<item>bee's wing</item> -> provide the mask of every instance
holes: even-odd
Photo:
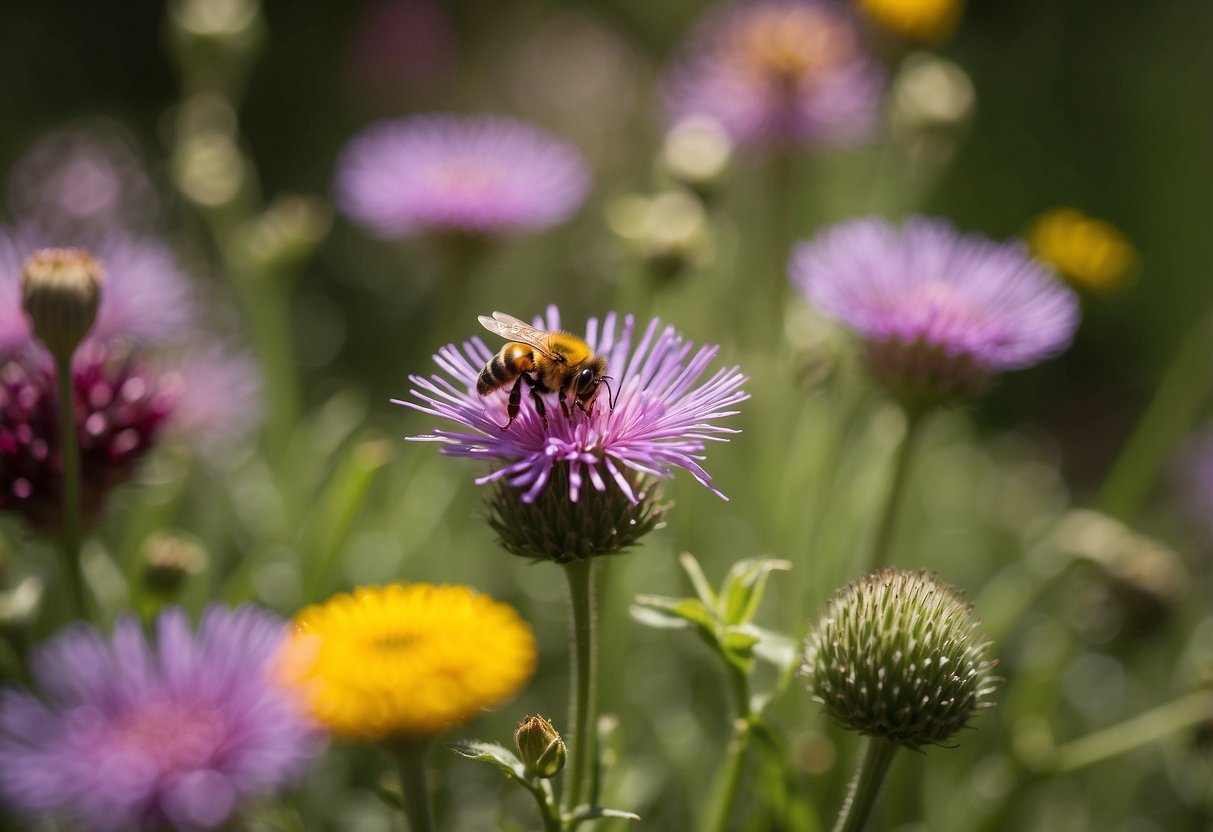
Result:
[[[508,340],[526,343],[551,358],[558,358],[549,346],[549,339],[550,333],[536,328],[508,314],[494,311],[492,318],[485,316],[479,316],[478,320],[487,330]]]

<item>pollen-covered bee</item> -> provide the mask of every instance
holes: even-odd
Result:
[[[583,413],[590,414],[600,385],[607,382],[605,357],[595,354],[584,340],[566,331],[550,332],[533,327],[514,317],[500,312],[494,312],[492,317],[479,316],[479,321],[487,330],[509,340],[481,371],[477,384],[477,393],[482,396],[512,383],[507,408],[508,421],[501,429],[508,430],[520,412],[522,384],[526,383],[535,408],[546,429],[547,425],[546,409],[540,394],[556,392],[564,417],[570,418],[569,397]]]

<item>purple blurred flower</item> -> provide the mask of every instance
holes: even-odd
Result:
[[[32,226],[0,228],[0,354],[18,351],[32,341],[32,332],[21,308],[20,282],[23,266],[29,255],[38,249],[76,246],[88,249],[103,263],[106,279],[96,321],[86,342],[111,346],[117,342],[128,344],[159,344],[183,340],[191,334],[197,318],[196,305],[191,297],[189,280],[176,257],[169,248],[156,240],[114,233],[97,236],[81,235],[64,239]]]
[[[253,364],[236,351],[202,341],[198,309],[191,296],[189,282],[170,250],[157,242],[110,233],[93,245],[107,272],[97,320],[72,362],[77,434],[81,448],[83,513],[87,521],[100,518],[108,492],[132,477],[139,462],[164,439],[167,430],[208,453],[245,436],[261,417],[259,377]],[[62,479],[56,371],[49,353],[34,338],[21,306],[20,279],[25,257],[48,242],[45,234],[28,228],[17,231],[0,228],[0,510],[20,513],[37,529],[52,529],[60,519]]]
[[[319,747],[319,738],[302,719],[292,698],[272,680],[274,658],[287,631],[284,621],[250,606],[233,611],[217,605],[206,610],[195,637],[183,612],[174,608],[157,620],[155,645],[148,644],[135,618],[122,618],[109,641],[90,626],[80,624],[41,648],[31,668],[44,699],[10,689],[0,696],[0,792],[8,805],[27,814],[63,812],[90,831],[213,828],[231,818],[246,797],[275,791],[300,774]]]
[[[335,187],[338,204],[349,217],[384,238],[448,232],[481,235],[507,235],[540,230],[567,220],[581,204],[589,188],[590,174],[578,150],[529,124],[501,116],[420,115],[370,126],[346,146],[339,161]]]
[[[158,207],[155,191],[133,140],[125,130],[114,122],[98,120],[41,134],[14,164],[7,177],[7,196],[11,214],[61,232],[98,231],[146,226]]]
[[[881,219],[866,218],[827,228],[812,241],[796,247],[790,265],[791,277],[817,308],[853,329],[867,343],[869,360],[882,380],[905,398],[948,399],[973,392],[986,378],[1000,372],[1028,367],[1062,351],[1069,343],[1080,319],[1077,297],[1054,277],[1049,269],[1032,259],[1023,245],[996,243],[978,235],[962,235],[944,220],[910,218],[901,229]]]
[[[870,55],[852,11],[830,0],[762,0],[746,3],[725,3],[707,11],[677,55],[664,83],[664,103],[672,122],[690,116],[707,116],[720,123],[736,143],[753,146],[788,146],[848,143],[863,139],[878,122],[883,100],[884,74],[878,62]]]
[[[456,423],[466,429],[444,430],[410,439],[443,442],[442,453],[491,461],[498,467],[476,481],[480,484],[499,481],[522,490],[522,502],[531,503],[539,496],[559,465],[566,465],[570,501],[577,502],[586,483],[601,493],[612,483],[633,503],[639,499],[633,488],[636,474],[670,478],[674,468],[683,468],[714,493],[726,499],[700,464],[707,441],[727,441],[725,435],[738,432],[713,423],[737,412],[731,408],[749,397],[740,387],[747,379],[737,367],[716,369],[706,380],[701,379],[720,349],[716,346],[695,347],[669,326],[664,327],[654,318],[634,345],[634,319],[628,315],[619,328],[615,313],[608,313],[600,329],[598,319],[589,319],[585,339],[593,351],[606,357],[617,398],[612,410],[604,390],[587,416],[574,407],[566,420],[552,396],[546,429],[528,400],[516,421],[505,432],[507,392],[501,389],[481,398],[476,392],[476,379],[493,353],[480,338],[442,348],[434,359],[446,375],[411,376],[413,401],[394,402]],[[559,312],[551,305],[545,321],[536,319],[536,325],[551,332],[560,329]]]

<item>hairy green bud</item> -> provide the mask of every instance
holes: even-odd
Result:
[[[84,339],[96,319],[104,277],[102,266],[90,253],[82,249],[41,249],[30,255],[24,264],[21,285],[23,306],[32,321],[35,336],[45,344],[57,361],[66,363]]]
[[[569,500],[567,466],[556,466],[548,483],[530,504],[525,502],[519,489],[499,482],[487,500],[488,521],[500,537],[501,545],[513,554],[562,564],[598,556],[618,553],[638,543],[641,538],[658,525],[665,508],[657,502],[655,493],[639,481],[632,483],[637,499],[633,504],[618,488],[610,487],[601,492],[592,487],[583,488],[578,502]]]
[[[564,741],[548,719],[538,715],[527,717],[515,730],[514,739],[519,756],[530,775],[541,778],[551,778],[562,770],[566,762],[567,750]]]
[[[846,586],[829,600],[825,614],[807,640],[803,669],[814,699],[822,703],[832,718],[863,735],[875,736],[910,748],[943,743],[968,723],[975,711],[990,706],[996,680],[989,674],[995,663],[984,658],[989,642],[977,635],[970,605],[962,601],[960,592],[924,572],[882,569]]]

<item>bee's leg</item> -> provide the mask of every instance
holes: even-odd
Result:
[[[520,374],[511,389],[507,406],[507,412],[508,420],[506,424],[501,427],[502,432],[508,430],[515,420],[520,412],[521,386],[523,379],[528,377],[524,374]]]
[[[530,396],[544,428],[546,430],[548,426],[546,415],[546,409],[540,394],[541,391],[546,389],[541,382],[532,379],[524,373],[519,376],[520,381],[525,378],[530,391]]]
[[[566,420],[571,419],[571,414],[567,403],[566,392],[566,388],[563,387],[559,390],[558,395],[559,403],[563,414]]]

